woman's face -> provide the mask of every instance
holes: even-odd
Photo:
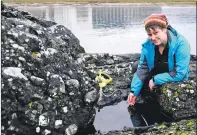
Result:
[[[152,27],[154,28],[148,28],[148,30],[146,31],[149,38],[154,44],[155,45],[160,45],[164,44],[164,46],[167,42],[167,29],[166,28],[162,29],[161,29],[157,27]]]

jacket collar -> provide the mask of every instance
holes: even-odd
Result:
[[[177,36],[178,34],[176,30],[170,26],[168,26],[168,28],[166,29],[168,29],[167,33],[168,39],[168,45],[170,49],[174,49],[175,48],[177,44],[176,45],[177,40]]]

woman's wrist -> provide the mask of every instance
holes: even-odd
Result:
[[[155,84],[155,80],[153,75],[152,79],[154,84]]]
[[[130,90],[130,94],[134,94],[132,95],[136,96],[133,90]]]

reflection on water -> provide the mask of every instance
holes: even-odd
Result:
[[[45,17],[47,18],[50,18],[51,21],[55,21],[54,16],[55,15],[54,8],[55,7],[51,6],[48,11],[47,13],[49,13],[46,15],[49,15]],[[43,18],[44,18],[44,17],[43,16]]]
[[[137,53],[141,53],[141,44],[146,40],[147,36],[144,29],[143,20],[148,16],[153,13],[163,13],[167,15],[170,24],[186,37],[191,45],[192,54],[196,54],[196,9],[195,5],[176,6],[176,5],[171,6],[153,5],[119,5],[121,6],[113,5],[109,6],[81,5],[76,6],[72,5],[48,5],[44,6],[17,6],[18,9],[30,12],[33,15],[47,20],[54,21],[70,29],[77,37],[80,41],[80,43],[84,48],[86,52],[91,53],[109,53],[114,54]]]
[[[47,12],[45,8],[40,7],[36,9],[33,7],[28,7],[28,12],[32,14],[34,15],[32,16],[35,16],[39,18],[45,18],[47,16]]]
[[[111,27],[121,27],[125,26],[130,25],[142,24],[144,19],[149,15],[155,13],[161,13],[161,7],[159,6],[94,6],[90,7],[84,6],[73,7],[67,6],[60,6],[58,7],[51,5],[48,6],[36,7],[17,7],[20,9],[25,10],[31,13],[35,16],[41,18],[57,22],[61,24],[63,20],[64,21],[68,22],[72,21],[72,19],[76,18],[76,22],[84,22],[91,21],[92,23],[93,28]],[[59,19],[63,19],[62,21]]]
[[[133,126],[131,121],[130,116],[127,109],[128,105],[127,101],[123,101],[117,104],[118,105],[108,106],[103,108],[98,112],[97,113],[94,121],[94,125],[96,129],[101,131],[102,132],[107,132],[111,130],[123,130],[124,127],[131,127]]]
[[[76,10],[76,12],[77,22],[84,21],[84,22],[87,21],[88,15],[88,8],[86,7],[78,7]]]
[[[93,7],[92,10],[92,22],[93,28],[111,27],[124,27],[128,25],[134,25],[141,24],[146,17],[151,14],[156,13],[161,13],[161,7],[159,6],[112,6],[108,7]],[[144,12],[145,11],[147,12]]]

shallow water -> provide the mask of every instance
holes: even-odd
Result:
[[[65,26],[71,30],[77,37],[87,53],[109,53],[114,54],[137,53],[141,53],[141,44],[146,40],[147,36],[144,30],[143,20],[151,14],[156,13],[163,13],[167,15],[170,24],[179,32],[186,37],[191,45],[191,53],[196,54],[196,5],[104,5],[44,5],[28,6],[22,5],[24,6],[16,6],[18,9],[30,12],[32,15],[48,20],[54,21]]]
[[[76,135],[87,135],[101,132],[103,133],[107,133],[108,131],[115,130],[123,130],[125,126],[126,127],[129,128],[133,127],[128,110],[127,111],[128,104],[126,101],[122,101],[116,105],[111,106],[107,106],[99,110],[97,110],[95,119],[93,125],[89,126],[86,128],[82,130],[78,131]]]
[[[118,105],[108,106],[103,108],[98,112],[96,113],[95,122],[94,120],[94,125],[96,129],[96,130],[100,130],[102,132],[106,132],[112,130],[123,130],[124,127],[133,127],[128,110],[127,111],[128,103],[125,101],[123,101],[117,104]]]

